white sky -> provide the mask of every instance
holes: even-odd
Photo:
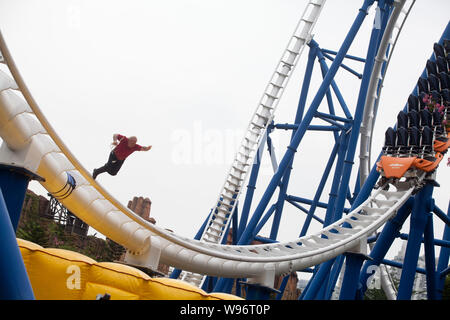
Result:
[[[40,107],[65,143],[89,171],[104,164],[108,156],[112,134],[136,135],[141,145],[153,145],[152,151],[133,154],[128,158],[117,177],[102,174],[96,179],[112,194],[125,204],[134,196],[149,197],[152,201],[152,215],[160,226],[169,228],[182,235],[193,237],[216,201],[235,152],[249,121],[306,5],[307,0],[168,0],[164,1],[0,0],[0,27],[21,73]],[[377,155],[384,141],[384,130],[395,123],[397,113],[401,110],[432,52],[432,46],[440,37],[449,19],[450,2],[445,0],[418,0],[402,32],[385,80],[372,150]],[[312,198],[333,144],[332,133],[307,133],[297,153],[288,193]],[[314,31],[316,40],[322,47],[337,51],[361,6],[362,0],[328,0]],[[305,50],[278,108],[275,123],[293,122],[307,54]],[[286,202],[279,240],[290,240],[298,236],[305,215]],[[356,103],[359,80],[342,69],[336,80],[352,112]],[[443,163],[439,169],[438,180],[442,187],[435,189],[436,204],[446,211],[449,202],[450,168]],[[372,9],[348,53],[365,57],[374,14]],[[255,198],[259,199],[272,172],[266,154]],[[273,134],[278,160],[282,158],[290,132],[280,131]],[[35,181],[29,187],[39,194],[47,194]],[[442,225],[437,218],[435,224],[437,238],[442,236]],[[361,73],[362,64],[346,61]],[[313,83],[315,92],[320,75],[316,72]],[[335,98],[335,108],[342,114]]]

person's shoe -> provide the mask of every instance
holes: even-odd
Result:
[[[96,169],[94,169],[92,175],[93,179],[95,180],[98,174],[97,172],[99,171]]]

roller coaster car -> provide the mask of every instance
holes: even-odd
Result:
[[[443,153],[438,152],[433,156],[428,156],[424,158],[414,157],[403,157],[381,156],[380,160],[377,164],[377,170],[382,173],[384,177],[389,178],[396,178],[400,179],[401,177],[405,176],[406,172],[411,169],[418,169],[427,172],[431,172],[436,169],[443,157]]]
[[[450,149],[450,139],[448,136],[450,131],[447,131],[447,138],[437,138],[434,143],[434,150],[443,154],[445,154],[448,149],[449,147]]]
[[[450,146],[449,132],[447,132],[447,137],[442,136],[435,139],[433,144],[434,156],[430,149],[429,149],[425,156],[421,157],[412,155],[408,156],[405,150],[402,151],[402,145],[405,145],[405,149],[412,148],[414,147],[406,147],[406,143],[400,143],[402,132],[401,127],[397,133],[398,138],[397,140],[398,156],[385,155],[381,156],[380,160],[377,164],[377,170],[381,173],[384,178],[388,179],[392,178],[397,179],[404,177],[415,176],[415,172],[419,170],[427,172],[431,172],[435,170],[443,158],[443,156],[447,151]],[[393,131],[388,129],[386,133],[386,145],[384,148],[385,154],[389,152],[389,148],[394,146],[393,137]],[[410,142],[413,141],[410,137]],[[410,174],[407,173],[409,169]]]

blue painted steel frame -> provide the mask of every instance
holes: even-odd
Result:
[[[275,216],[271,232],[271,239],[275,239],[278,231],[278,223],[281,216],[283,204],[287,197],[286,190],[290,174],[291,166],[296,150],[305,133],[310,127],[311,120],[315,117],[319,117],[342,130],[340,137],[336,131],[334,132],[338,147],[332,152],[331,159],[338,155],[338,168],[335,172],[335,182],[334,193],[338,194],[339,187],[344,190],[344,201],[349,193],[348,184],[339,183],[343,178],[345,165],[348,161],[348,151],[352,137],[356,140],[359,136],[351,133],[359,130],[359,123],[356,129],[350,130],[355,123],[334,81],[334,77],[342,63],[352,42],[367,14],[368,8],[373,4],[374,0],[366,0],[359,11],[355,20],[333,61],[329,69],[323,60],[323,56],[314,40],[310,42],[310,52],[305,79],[300,98],[290,143],[279,165],[277,170],[274,174],[248,224],[240,235],[238,245],[249,244],[254,238],[256,233],[275,210]],[[305,103],[312,71],[313,61],[316,55],[321,57],[321,69],[324,76],[323,81],[316,94],[306,114],[304,115]],[[338,117],[334,115],[334,107],[331,99],[330,88],[335,92],[347,118]],[[330,223],[342,215],[343,205],[340,214],[336,212],[334,206],[329,204],[328,208],[329,212],[326,219],[326,223]],[[281,189],[278,200],[264,216],[263,215],[277,186]],[[325,96],[327,97],[330,115],[317,112],[318,107]],[[224,279],[220,279],[213,291],[222,291],[227,286]],[[366,74],[364,85],[367,87],[361,89],[367,91],[368,79]],[[316,194],[315,203],[317,203],[321,192]],[[362,117],[362,110],[360,110],[358,122]],[[369,71],[366,66],[365,73],[370,75]],[[363,104],[363,100],[360,96],[359,103]],[[329,172],[325,172],[323,176],[327,176]],[[240,224],[240,231],[244,224]],[[333,159],[328,162],[332,164]],[[338,123],[337,121],[343,122],[343,124]],[[310,211],[313,213],[315,208]]]
[[[344,168],[346,161],[345,155],[349,146],[349,138],[353,135],[347,133],[354,122],[349,120],[351,116],[341,96],[337,98],[341,104],[348,119],[337,118],[334,114],[334,108],[329,94],[331,87],[335,92],[339,92],[334,82],[334,77],[343,60],[367,13],[368,8],[375,2],[371,0],[366,0],[358,13],[356,18],[334,60],[329,69],[326,70],[323,63],[321,65],[324,76],[323,81],[316,94],[307,112],[303,116],[304,110],[304,103],[301,101],[306,101],[306,97],[308,86],[303,86],[295,122],[298,126],[297,128],[293,127],[293,132],[290,143],[275,173],[266,189],[262,198],[254,212],[246,228],[242,233],[238,242],[238,245],[249,244],[256,234],[255,233],[262,224],[261,219],[267,220],[272,211],[278,209],[274,224],[272,225],[271,238],[275,237],[278,230],[277,222],[281,214],[282,204],[286,199],[286,195],[285,188],[289,179],[290,169],[296,150],[311,122],[314,117],[319,116],[323,119],[325,119],[333,125],[345,130],[339,138],[336,131],[335,137],[340,141],[340,146],[337,151],[340,156],[339,167]],[[326,116],[317,113],[318,107],[325,96],[327,96],[331,115]],[[277,203],[263,216],[264,213],[274,192],[278,186],[281,190]],[[312,48],[308,65],[312,68],[311,57],[314,56],[318,47],[314,41],[310,41],[310,45]],[[328,218],[330,222],[340,215],[333,212],[333,207],[329,205],[330,211]],[[342,178],[343,171],[336,170],[335,175],[335,181],[339,182]],[[225,286],[221,278],[215,287],[215,291],[222,290]],[[309,83],[311,73],[305,73],[305,82]],[[348,183],[343,187],[345,190],[345,197],[348,193]],[[336,120],[344,121],[344,125],[339,124]],[[359,125],[357,128],[350,131],[359,131]],[[360,112],[359,118],[361,120],[362,112]],[[336,189],[340,184],[336,183]],[[316,54],[321,54],[318,50]]]
[[[16,239],[14,229],[9,216],[2,190],[0,188],[0,244],[1,248],[0,267],[0,300],[34,300],[34,295],[27,274],[23,260]]]
[[[268,204],[269,201],[282,178],[295,153],[297,148],[305,133],[311,121],[315,115],[318,107],[326,93],[348,49],[364,19],[367,13],[366,11],[373,1],[367,0],[358,14],[356,19],[345,39],[337,55],[316,94],[308,110],[291,140],[291,142],[286,151],[280,163],[277,171],[274,175],[265,191],[263,196],[255,211],[249,224],[239,240],[238,244],[248,244],[251,239],[252,234]]]
[[[422,272],[426,274],[427,280],[427,295],[428,299],[441,299],[445,276],[441,276],[441,274],[448,264],[450,251],[446,244],[450,237],[448,222],[448,217],[450,214],[450,203],[447,216],[438,208],[435,205],[432,197],[433,187],[433,183],[429,183],[413,198],[409,199],[407,203],[399,210],[395,218],[386,224],[375,245],[370,255],[373,259],[373,261],[366,262],[360,273],[360,287],[357,294],[357,299],[362,299],[364,293],[367,289],[367,280],[370,276],[367,272],[368,267],[372,265],[378,265],[384,261],[384,257],[395,238],[401,238],[408,241],[403,265],[398,263],[397,266],[402,268],[402,274],[398,291],[397,300],[407,300],[411,299],[413,284],[416,272]],[[442,241],[434,239],[433,228],[433,216],[431,212],[433,212],[446,224],[445,227]],[[420,247],[422,242],[424,243],[426,267],[424,271],[418,270],[417,264]],[[410,225],[410,231],[409,235],[401,235],[399,231],[412,209]],[[450,23],[448,23],[439,41],[441,45],[444,39],[450,37]],[[434,245],[442,245],[436,270],[436,266]],[[420,77],[427,77],[426,68]],[[435,59],[432,53],[430,60],[434,61]],[[412,92],[415,93],[417,89],[417,85]]]
[[[442,247],[440,251],[437,267],[437,272],[436,299],[442,299],[442,294],[445,282],[445,278],[448,273],[444,272],[448,269],[448,265],[450,254],[450,247]],[[450,241],[450,226],[446,223],[444,230],[442,239],[445,241]],[[450,217],[450,200],[449,203],[447,213],[447,217]]]
[[[359,131],[362,119],[364,106],[375,57],[384,31],[385,24],[388,18],[384,10],[381,18],[383,22],[380,29],[374,28],[372,31],[361,83],[357,104],[354,116],[354,120],[348,143],[348,149],[346,147],[345,160],[343,160],[341,172],[335,171],[335,179],[333,183],[329,205],[328,207],[325,225],[329,224],[341,218],[343,211],[350,179],[356,147],[359,136]],[[303,295],[303,299],[323,299],[330,293],[323,289],[329,285],[329,279],[337,279],[336,273],[340,271],[340,268],[335,268],[330,274],[330,271],[336,259],[333,259],[318,267],[318,271],[313,277],[311,281],[311,286],[308,287],[307,292]],[[383,1],[378,1],[378,7],[385,7],[389,5]],[[336,260],[341,264],[341,257]],[[355,281],[354,277],[346,278]]]
[[[357,298],[362,299],[364,294],[367,289],[368,279],[372,274],[367,271],[369,268],[375,270],[370,266],[379,266],[396,237],[405,221],[408,217],[410,215],[413,203],[413,198],[410,198],[398,211],[394,218],[386,223],[373,248],[370,254],[371,259],[365,263],[360,273],[360,287],[357,292]]]
[[[22,168],[1,164],[0,167],[0,187],[2,188],[5,202],[11,221],[14,231],[16,231],[20,217],[22,207],[26,192],[30,179],[36,178],[37,179],[42,179],[29,171]]]
[[[0,245],[1,249],[0,264],[0,300],[34,300],[34,295],[17,242],[15,233],[18,225],[25,195],[29,181],[33,178],[42,179],[25,169],[6,165],[1,165],[0,170]]]
[[[400,300],[407,300],[411,299],[412,290],[415,277],[417,263],[419,256],[422,237],[427,224],[431,209],[430,203],[432,198],[433,186],[429,183],[423,187],[415,197],[412,212],[410,219],[410,227],[409,238],[407,244],[401,276],[397,299]]]
[[[264,241],[276,241],[280,221],[285,200],[292,203],[307,214],[307,218],[300,233],[300,237],[306,234],[309,225],[317,206],[327,207],[327,213],[323,224],[327,225],[341,218],[343,212],[349,212],[344,207],[345,200],[349,200],[353,209],[368,197],[379,176],[375,164],[366,182],[362,187],[355,186],[354,197],[350,196],[349,185],[350,174],[353,168],[353,163],[370,75],[382,35],[392,9],[392,1],[378,0],[378,7],[381,19],[380,28],[372,30],[368,51],[365,59],[349,56],[346,53],[366,15],[369,7],[373,4],[374,0],[366,0],[360,10],[338,53],[320,48],[314,40],[309,42],[310,50],[295,120],[293,124],[270,124],[267,134],[274,129],[293,130],[290,143],[249,222],[250,210],[260,166],[260,158],[265,142],[261,146],[253,165],[241,216],[239,223],[233,222],[233,228],[237,228],[232,238],[240,245],[249,244],[273,214],[274,220],[269,238]],[[336,141],[317,191],[313,200],[304,199],[311,205],[309,211],[294,202],[303,199],[286,193],[290,177],[293,158],[306,130],[333,131]],[[400,209],[395,218],[387,223],[371,254],[372,260],[365,263],[361,270],[364,256],[351,254],[346,255],[349,266],[345,275],[341,295],[341,299],[353,299],[364,294],[367,286],[357,287],[370,276],[366,269],[371,265],[383,263],[385,254],[398,234],[398,229],[411,212],[411,200],[406,205]],[[352,58],[365,63],[354,119],[333,79],[339,67],[346,67],[342,64],[343,58]],[[312,279],[299,299],[330,299],[344,260],[343,255],[316,267]],[[305,106],[315,58],[319,61],[323,77],[323,81],[305,115]],[[425,224],[424,229],[428,265],[435,265],[433,252],[435,242],[432,232],[431,216]],[[322,204],[319,199],[336,158],[337,160],[329,203]],[[442,274],[447,272],[443,260],[439,259],[437,272],[428,271],[431,287],[442,287]],[[230,292],[233,283],[233,279],[220,279],[215,284],[214,291]],[[334,91],[346,118],[335,116],[330,89]],[[325,96],[327,100],[330,114],[317,112],[318,107]],[[319,126],[310,124],[314,116],[330,123],[330,126]],[[266,211],[273,193],[278,187],[280,190],[277,201]],[[326,53],[336,54],[331,67],[327,66],[325,61]],[[436,208],[437,213],[444,222],[449,219]],[[448,240],[449,234],[448,229],[444,238]],[[263,292],[252,292],[256,297]],[[251,290],[259,290],[257,285]],[[449,253],[447,249],[447,262]],[[434,270],[434,266],[428,269]]]

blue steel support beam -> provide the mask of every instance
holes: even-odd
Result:
[[[354,116],[354,120],[348,143],[348,147],[344,162],[339,186],[339,190],[333,213],[333,220],[329,222],[338,221],[342,216],[343,210],[345,204],[351,173],[353,166],[353,162],[357,144],[364,108],[366,96],[375,58],[384,30],[383,26],[374,23],[374,27],[372,30],[363,73],[355,112]],[[383,1],[379,1],[377,6],[382,6],[386,5]],[[379,13],[378,10],[375,19],[377,19]]]
[[[331,86],[340,105],[345,115],[349,120],[353,119],[353,118],[338,87],[334,79],[331,82]],[[317,56],[318,54],[318,60],[320,64],[322,70],[326,73],[327,73],[329,69],[322,54],[322,51],[320,50],[317,42],[313,40],[311,40],[309,45],[312,47],[316,47],[318,51]]]
[[[445,214],[441,209],[436,206],[434,206],[433,211],[447,226],[450,226],[450,217]]]
[[[254,239],[254,238],[264,226],[265,224],[269,219],[275,211],[277,207],[277,203],[276,203],[274,204],[273,204],[259,222],[257,226],[255,228],[253,232],[252,239]],[[275,240],[276,240],[276,237],[272,237],[271,235],[270,239]]]
[[[17,242],[14,229],[11,221],[3,194],[2,188],[0,188],[0,250],[1,254],[0,259],[0,300],[34,300],[34,295]]]
[[[272,293],[279,293],[279,291],[275,289],[267,287],[257,284],[245,282],[241,282],[241,284],[246,286],[247,291],[246,298],[248,300],[269,300]]]
[[[313,131],[339,131],[342,129],[340,128],[332,125],[328,126],[322,125],[310,125],[309,127],[308,125],[308,130]],[[274,124],[272,127],[272,128],[288,130],[296,130],[298,127],[298,125],[292,124]]]
[[[270,238],[276,241],[277,237],[280,223],[286,197],[286,193],[290,178],[292,168],[293,158],[285,172],[281,181],[280,188],[277,201],[274,207],[274,214],[271,231],[270,232]]]
[[[307,300],[311,300],[315,299],[319,291],[323,286],[324,281],[327,281],[328,276],[336,258],[334,258],[328,261],[327,261],[316,267],[318,271],[314,274],[312,279],[309,281],[308,286],[304,291],[304,294],[298,299]]]
[[[326,93],[326,99],[327,99],[329,114],[331,114],[327,117],[322,118],[320,115],[322,113],[316,112],[316,116],[329,123],[333,126],[337,126],[338,127],[342,130],[344,130],[345,126],[340,124],[332,119],[330,118],[334,116],[335,116],[335,110],[331,93],[331,91],[330,87],[329,87]],[[325,76],[328,71],[328,68],[324,62],[324,58],[322,53],[318,47],[318,54],[317,54],[320,67],[322,75],[322,77],[326,77]],[[333,132],[335,143],[339,140],[339,136],[338,132]]]
[[[372,269],[371,266],[379,266],[399,232],[408,216],[410,215],[413,203],[414,203],[413,198],[409,198],[405,203],[398,211],[394,218],[388,221],[384,226],[370,254],[371,259],[365,263],[360,273],[360,286],[357,297],[358,299],[362,299],[367,289],[367,283],[368,279],[372,274],[367,270]]]
[[[433,191],[433,186],[429,182],[416,194],[410,221],[410,228],[409,237],[406,249],[398,293],[397,300],[410,300],[411,298],[416,268],[420,250],[422,235],[424,234],[424,230],[427,223],[428,215],[430,215],[430,204]]]
[[[433,215],[428,214],[427,222],[425,227],[424,234],[424,243],[425,259],[426,273],[427,295],[428,300],[436,300],[437,297],[436,292],[436,285],[437,275],[436,270],[435,251],[434,242],[433,219]]]
[[[437,289],[436,287],[437,294],[436,299],[442,299],[442,294],[445,283],[445,273],[442,272],[447,269],[450,255],[450,248],[446,247],[441,247],[437,267],[437,272],[439,276],[437,280]],[[445,224],[442,240],[446,241],[450,241],[450,226]],[[447,213],[447,217],[450,217],[450,200],[449,203]]]
[[[348,149],[344,163],[342,178],[340,185],[340,192],[336,204],[334,219],[335,221],[341,218],[346,198],[346,192],[348,188],[357,144],[359,137],[360,129],[368,87],[374,63],[375,56],[384,31],[384,29],[378,29],[375,23],[371,33],[370,41],[365,64],[355,112],[354,116],[354,120],[349,140]],[[381,5],[380,0],[378,5]]]
[[[403,223],[407,216],[403,220],[399,226],[397,225],[398,229],[394,231],[391,221],[388,222],[385,226],[382,233],[383,237],[387,236],[393,239],[387,240],[383,239],[377,242],[373,250],[372,249],[371,257],[375,259],[366,263],[361,272],[360,280],[362,287],[359,291],[359,297],[361,300],[367,288],[366,283],[368,277],[371,276],[367,272],[367,268],[371,265],[379,265],[381,260],[384,256],[398,233],[399,229]],[[439,41],[440,44],[442,44],[444,39],[450,37],[450,23],[448,23]],[[447,251],[447,257],[440,260],[442,268],[442,265],[447,265],[448,261],[448,257],[450,253],[450,250],[445,250],[441,247],[441,254],[446,251]],[[446,234],[444,233],[444,239],[450,239],[450,229]],[[426,78],[426,68],[424,68],[421,76]],[[394,219],[394,221],[399,218],[399,213],[402,212],[403,207],[399,212]],[[430,60],[435,61],[435,58],[433,54],[431,54]],[[434,211],[442,220],[441,212],[437,213]],[[442,281],[438,285],[443,287],[443,279],[439,279]],[[412,92],[415,93],[417,89],[417,84]],[[403,111],[407,111],[407,105],[405,105]],[[445,231],[449,229],[447,224]],[[443,221],[446,222],[446,218],[443,218]],[[410,199],[408,203],[410,204],[412,200]],[[439,269],[439,262],[438,265],[438,271],[442,269]],[[450,211],[447,218],[447,220],[450,215]],[[435,206],[434,210],[438,210]],[[450,204],[448,209],[450,210]]]
[[[329,87],[325,94],[327,102],[329,113],[331,115],[335,115],[335,110],[331,93],[331,91],[330,87]],[[326,121],[335,126],[340,127],[343,131],[344,127],[344,126],[331,119],[323,118],[322,120]],[[322,76],[323,77],[325,77],[327,70],[326,70],[322,67],[322,63],[320,63],[321,70]],[[333,132],[335,142],[337,142],[339,138],[339,136],[338,132]],[[319,63],[323,58],[323,57],[319,49],[318,57]],[[316,116],[317,114],[319,112],[316,112]]]
[[[326,290],[329,285],[330,281],[330,278],[328,274],[324,279],[323,283],[322,284],[319,289],[319,290],[315,298],[315,300],[325,300]],[[333,262],[332,268],[335,264]],[[336,258],[335,259],[336,261]]]
[[[366,258],[366,256],[362,254],[349,252],[344,254],[346,258],[345,261],[346,262],[344,276],[341,290],[339,300],[354,300],[355,298],[356,292],[358,288],[358,279],[362,264]]]
[[[310,287],[312,283],[312,281],[311,280],[315,275],[316,274],[318,269],[316,267],[312,272],[312,277],[308,282],[306,286],[298,298],[298,300],[305,300],[305,296],[309,291]]]
[[[268,243],[279,243],[279,241],[277,240],[273,240],[269,238],[264,237],[256,235],[254,239],[256,241],[263,243],[263,244]]]
[[[235,245],[237,241],[238,237],[238,203],[237,202],[235,211],[232,217],[232,244]]]
[[[288,275],[284,277],[280,286],[279,291],[280,291],[277,295],[275,299],[277,300],[281,300],[282,297],[287,284],[290,277],[290,275]]]
[[[379,172],[376,169],[376,164],[374,164],[369,175],[366,180],[365,184],[362,187],[360,191],[352,203],[350,210],[345,209],[344,212],[349,212],[360,205],[361,203],[365,201],[370,194],[379,176]],[[340,255],[342,256],[337,257],[335,264],[331,270],[330,279],[326,294],[326,299],[330,299],[332,293],[333,287],[334,289],[336,283],[344,260],[344,256]]]
[[[362,74],[356,71],[344,64],[342,64],[341,67],[357,77],[357,78],[361,79],[362,78]],[[331,61],[332,61],[335,59],[326,53],[322,51],[323,52],[323,56]]]
[[[336,166],[331,187],[327,209],[326,211],[324,227],[330,225],[335,219],[335,204],[338,198],[340,182],[342,178],[342,172],[344,164],[345,155],[348,149],[349,136],[346,131],[342,131],[339,143],[339,147],[338,152]]]
[[[297,203],[290,200],[287,200],[287,202],[291,204],[293,206],[299,209],[308,215],[309,213],[309,211],[304,208]],[[312,215],[313,220],[314,219],[322,225],[323,225],[324,221],[320,218],[315,215]]]
[[[334,259],[324,263],[317,268],[318,270],[314,275],[301,297],[303,299],[307,300],[315,298],[317,293],[325,278],[330,271],[336,259]],[[350,211],[355,208],[359,206],[369,195],[379,176],[379,173],[376,169],[376,165],[374,165],[367,179],[360,192],[356,198],[354,202]],[[338,279],[334,273],[330,275],[331,279]],[[311,292],[308,292],[312,286]],[[339,269],[334,272],[339,272]],[[318,276],[316,280],[317,274]]]
[[[292,156],[290,163],[285,171],[280,185],[280,189],[276,206],[270,234],[270,238],[275,241],[277,238],[279,227],[286,197],[287,187],[288,187],[292,169],[293,161],[294,157]],[[311,48],[308,57],[307,68],[304,76],[304,80],[301,91],[297,108],[294,124],[295,125],[299,126],[303,118],[306,102],[306,98],[309,90],[315,58],[317,53],[317,48]],[[291,142],[298,128],[294,129],[291,136]]]
[[[395,261],[387,259],[382,259],[381,264],[386,264],[384,265],[395,267],[401,269],[403,268],[403,263],[402,263]],[[422,268],[418,267],[416,267],[416,273],[418,273],[426,275],[426,270]]]
[[[316,203],[312,200],[301,197],[290,195],[288,195],[287,198],[288,201],[291,201],[298,202],[310,205],[314,205],[314,203],[317,207],[324,208],[326,209],[328,206],[328,204],[323,202],[317,201],[317,203]],[[345,208],[344,211],[345,213],[349,213],[350,212],[350,208]]]
[[[317,56],[318,49],[317,47],[313,47],[310,46],[303,82],[301,90],[298,104],[297,108],[297,112],[294,121],[295,124],[300,124],[302,121],[306,105],[307,98],[310,87],[310,83],[312,78],[312,74],[314,67],[314,62]]]
[[[44,179],[24,168],[10,165],[0,164],[0,187],[3,191],[4,200],[9,214],[14,231],[16,231],[20,217],[27,188],[28,188],[29,181],[33,179],[41,181]]]
[[[370,43],[363,75],[360,93],[358,100],[355,116],[355,120],[352,129],[346,158],[340,186],[341,186],[340,190],[345,190],[338,198],[337,206],[334,215],[333,220],[339,219],[342,215],[343,210],[350,177],[350,172],[352,168],[353,160],[361,122],[365,97],[366,96],[368,83],[373,65],[373,60],[376,53],[377,42],[379,42],[379,30],[373,30]],[[308,289],[312,291],[305,294],[305,299],[309,299],[314,298],[325,278],[328,274],[331,267],[335,259],[333,259],[323,264],[313,278],[313,285]],[[364,18],[361,14],[367,14],[367,8],[374,2],[364,2],[363,8],[360,9],[359,17]],[[337,55],[327,75],[329,74],[333,66],[336,62],[338,56]]]
[[[448,25],[447,28],[448,30]],[[447,30],[446,31],[447,33]],[[442,40],[442,39],[441,38],[441,40]],[[353,207],[353,206],[352,205],[352,207]]]
[[[345,118],[337,116],[333,114],[328,114],[320,112],[316,112],[316,117],[318,117],[322,119],[327,119],[344,122],[345,123],[349,123],[351,124],[353,122],[352,119]]]
[[[260,167],[260,158],[263,148],[263,142],[257,152],[257,156],[253,165],[242,213],[240,222],[238,236],[241,240],[244,232],[247,232],[245,241],[248,242],[256,236],[255,230],[257,229],[259,221],[261,218],[262,212],[258,217],[252,216],[251,225],[249,228],[247,224],[250,208]],[[304,111],[312,73],[317,50],[316,48],[311,48],[309,52],[307,65],[295,118],[295,124],[294,133],[298,128],[299,123],[302,121]],[[229,287],[230,280],[222,278],[217,281],[214,291],[219,292],[227,292],[225,288]],[[276,229],[272,228],[273,232],[277,231],[278,227]],[[268,130],[270,130],[273,124],[271,124]],[[261,210],[265,211],[265,207]],[[281,170],[278,167],[278,172]]]
[[[333,126],[337,127],[341,130],[345,130],[345,126],[335,121],[328,118],[323,117],[319,116],[316,117],[319,118],[326,122],[330,123]],[[335,140],[339,139],[338,138],[338,135],[336,131],[335,133]],[[328,94],[327,95],[328,97]]]
[[[335,121],[340,121],[351,125],[353,121],[340,92],[333,79],[331,83],[333,89],[344,112],[347,116],[347,118],[338,117],[334,113],[334,109],[333,105],[329,103],[330,109],[331,114],[327,114],[319,112],[316,112],[316,117],[317,117],[332,124],[332,126],[336,126],[345,131],[349,130],[349,126],[341,125]],[[336,172],[340,172],[340,169],[336,169],[334,178],[336,183],[330,194],[332,198],[331,202],[327,207],[328,211],[327,212],[329,218],[332,211],[331,207],[334,207],[334,203],[336,192],[334,192],[338,186],[339,176],[336,176]],[[324,57],[321,50],[318,50],[318,58],[321,68],[323,76],[328,72],[328,66],[326,65]],[[301,234],[305,234],[310,222],[309,218],[304,224],[302,229]],[[330,102],[331,98],[330,95],[330,91],[328,89],[327,94],[327,98]],[[335,136],[336,144],[338,144],[338,136],[336,131]],[[318,44],[314,41],[311,45],[318,48]],[[320,186],[316,195],[322,193]],[[343,155],[345,151],[341,146],[340,151]],[[327,163],[327,169],[330,164],[330,162]],[[313,211],[315,210],[315,207],[312,207]],[[321,180],[321,183],[326,181]],[[328,172],[326,175],[328,176]]]
[[[361,204],[369,195],[379,176],[379,174],[376,168],[376,163],[372,169],[365,183],[357,196],[352,203],[351,211],[352,210]],[[344,255],[342,255],[337,257],[331,269],[328,283],[323,299],[330,299],[334,289],[339,276],[340,271],[344,262]],[[353,281],[351,286],[347,288],[354,288],[350,290],[356,290],[357,286],[357,277],[350,276],[350,278],[345,279],[348,281]],[[355,297],[356,293],[353,292],[352,296]],[[359,260],[355,260],[355,263],[359,263]]]
[[[337,280],[338,280],[342,266],[343,265],[345,256],[341,255],[336,258],[336,260],[333,265],[330,272],[329,279],[325,294],[323,298],[323,299],[327,300],[331,300],[331,298],[335,288]]]
[[[333,80],[331,84],[333,91],[334,92],[342,109],[346,117],[351,120],[353,117],[344,99],[340,90],[334,80]]]
[[[251,239],[251,235],[269,202],[283,175],[287,167],[291,162],[296,150],[315,114],[325,94],[341,63],[367,14],[368,8],[373,4],[374,0],[365,0],[363,5],[359,11],[357,16],[340,49],[334,61],[330,67],[309,108],[285,153],[280,163],[277,171],[272,178],[260,202],[257,207],[247,228],[242,235],[238,243],[239,245],[248,244]]]
[[[295,153],[322,100],[326,93],[342,61],[361,26],[366,17],[368,8],[373,4],[374,0],[365,0],[356,17],[351,27],[325,77],[316,94],[311,103],[310,107],[301,122],[299,127],[295,132],[287,149],[279,165],[278,169],[273,176],[247,227],[241,236],[238,245],[247,244],[252,240],[253,232],[265,210],[274,192],[283,176],[285,171],[290,164]]]
[[[361,62],[365,62],[366,60],[363,58],[351,55],[346,55],[345,58]],[[323,48],[320,50],[324,53],[330,54],[332,55],[336,55],[336,52],[328,49]]]
[[[440,246],[449,248],[450,246],[450,241],[441,240],[437,239],[433,239],[433,244],[436,246]],[[409,236],[408,234],[404,233],[400,233],[398,237],[401,239],[406,240],[408,240]],[[422,244],[424,242],[423,238],[422,240]]]
[[[41,181],[45,180],[32,172],[24,168],[5,164],[0,164],[0,261],[0,300],[13,300],[17,299],[24,300],[30,300],[34,299],[34,295],[17,242],[15,233],[17,229],[25,196],[29,181],[33,179]]]

